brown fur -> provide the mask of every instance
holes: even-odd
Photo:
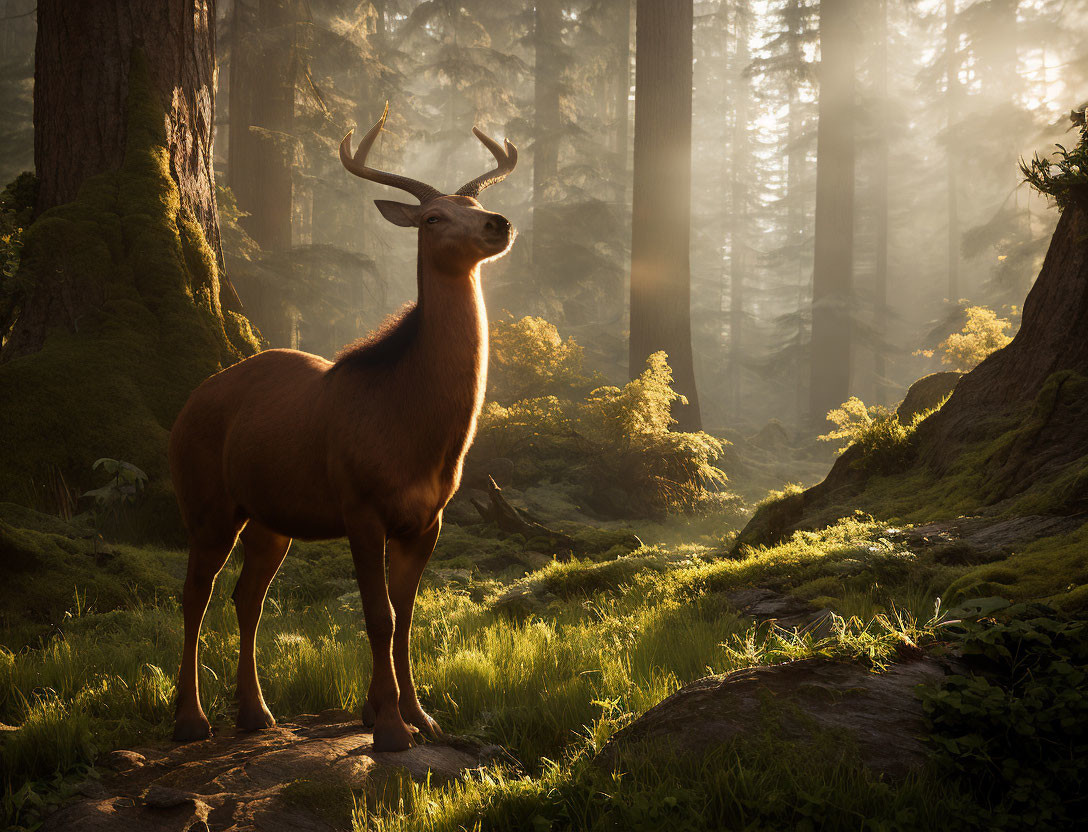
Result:
[[[407,748],[410,728],[436,732],[439,728],[418,703],[408,663],[409,626],[418,581],[440,530],[442,510],[458,486],[464,455],[471,443],[483,398],[487,363],[487,322],[479,279],[479,263],[505,254],[515,237],[506,219],[484,210],[474,198],[456,195],[435,197],[418,206],[378,203],[384,215],[400,225],[419,225],[418,303],[372,336],[346,349],[335,362],[294,350],[270,349],[212,376],[193,393],[178,418],[170,437],[170,466],[181,512],[190,536],[190,557],[184,597],[186,646],[181,667],[175,739],[205,738],[211,730],[198,702],[196,656],[200,625],[215,578],[240,534],[246,557],[235,595],[242,635],[238,685],[240,729],[255,729],[275,724],[261,697],[252,648],[264,596],[293,538],[322,539],[349,536],[375,663],[365,714],[375,719],[375,746],[386,750]],[[389,584],[384,575],[388,550]]]

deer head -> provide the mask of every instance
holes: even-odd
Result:
[[[385,219],[399,226],[419,228],[420,256],[435,265],[459,272],[485,260],[502,256],[510,247],[516,234],[506,217],[483,209],[477,198],[482,190],[505,179],[516,167],[518,150],[506,139],[504,148],[477,128],[472,131],[495,157],[498,167],[465,184],[453,194],[444,194],[431,186],[417,180],[368,167],[365,162],[370,149],[383,126],[388,113],[387,103],[382,116],[364,137],[355,153],[351,152],[352,130],[344,137],[339,150],[341,162],[348,171],[364,179],[392,186],[408,192],[420,200],[418,205],[375,199],[375,204]]]

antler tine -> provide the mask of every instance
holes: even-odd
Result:
[[[382,115],[378,121],[363,138],[354,156],[351,151],[351,140],[354,129],[349,132],[342,141],[339,150],[341,162],[348,171],[362,178],[401,189],[406,191],[419,199],[421,203],[440,195],[441,192],[429,185],[408,177],[367,167],[365,162],[370,149],[384,125],[389,109],[387,101]]]
[[[479,128],[474,127],[473,132],[476,136],[488,149],[498,162],[498,166],[493,170],[477,178],[462,186],[456,193],[462,196],[477,197],[482,190],[505,179],[516,167],[518,156],[516,146],[504,139],[505,148],[482,132]]]

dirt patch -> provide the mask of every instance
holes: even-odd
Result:
[[[99,781],[88,781],[81,789],[83,796],[47,817],[41,832],[72,830],[131,832],[200,832],[217,830],[274,832],[349,829],[353,801],[382,802],[391,793],[397,793],[406,779],[441,781],[483,764],[502,750],[458,741],[419,745],[403,753],[374,752],[372,735],[347,711],[335,710],[316,716],[305,716],[258,733],[221,735],[205,741],[180,745],[172,744],[111,752],[103,761],[107,774]]]

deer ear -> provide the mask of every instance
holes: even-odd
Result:
[[[375,200],[375,204],[385,219],[396,225],[404,227],[418,227],[420,219],[420,206],[385,200]]]

